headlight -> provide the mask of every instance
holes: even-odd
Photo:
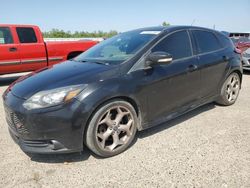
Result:
[[[28,109],[27,110],[44,108],[58,105],[69,101],[73,98],[77,96],[86,86],[87,85],[74,85],[76,86],[71,86],[54,89],[45,91],[42,91],[37,93],[31,97],[26,101],[23,104],[24,108]]]

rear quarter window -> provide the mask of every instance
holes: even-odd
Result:
[[[35,43],[37,42],[37,38],[35,32],[33,28],[25,28],[20,27],[16,28],[16,29],[19,39],[20,43]]]
[[[222,46],[217,38],[214,33],[207,31],[197,30],[193,30],[195,31],[192,31],[194,35],[198,48],[198,51],[201,55],[201,53],[205,53],[214,51],[218,50],[222,48]]]
[[[219,34],[217,35],[220,41],[220,42],[224,48],[228,48],[227,47],[234,49],[234,45],[233,40],[226,36],[222,34]]]

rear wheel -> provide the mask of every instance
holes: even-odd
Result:
[[[221,93],[220,97],[216,102],[219,104],[224,105],[226,106],[231,105],[235,103],[237,99],[239,94],[241,81],[240,80],[239,74],[235,73],[233,73],[229,75],[229,76],[225,81],[221,89]]]
[[[98,155],[102,157],[110,157],[118,154],[122,152],[127,149],[133,140],[135,136],[137,129],[137,121],[138,123],[137,115],[132,105],[127,102],[120,100],[116,100],[108,103],[99,108],[93,116],[90,122],[86,131],[85,141],[88,148]]]

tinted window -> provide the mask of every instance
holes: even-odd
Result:
[[[225,47],[229,47],[234,48],[234,45],[232,40],[228,37],[224,35],[220,34],[217,35],[220,41],[224,48]]]
[[[194,33],[198,46],[199,53],[204,53],[217,50],[221,48],[221,46],[218,40],[215,35],[211,32],[197,30],[192,32]]]
[[[33,28],[23,28],[19,27],[21,28],[16,28],[17,33],[19,38],[19,41],[22,43],[36,43],[37,41],[37,39],[34,31]]]
[[[159,51],[163,51],[168,53],[172,55],[174,60],[184,58],[191,56],[192,56],[191,46],[189,37],[187,31],[181,31],[174,33],[164,39],[158,44],[154,47],[152,51],[154,52]]]
[[[0,27],[0,44],[9,44],[13,43],[13,40],[12,35],[9,28],[7,27]]]

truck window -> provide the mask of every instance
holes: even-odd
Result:
[[[36,43],[37,41],[36,35],[34,30],[33,28],[29,28],[25,27],[26,28],[19,27],[17,28],[16,29],[19,39],[20,43]]]
[[[13,39],[10,29],[7,27],[0,27],[0,44],[11,44],[13,43]]]

